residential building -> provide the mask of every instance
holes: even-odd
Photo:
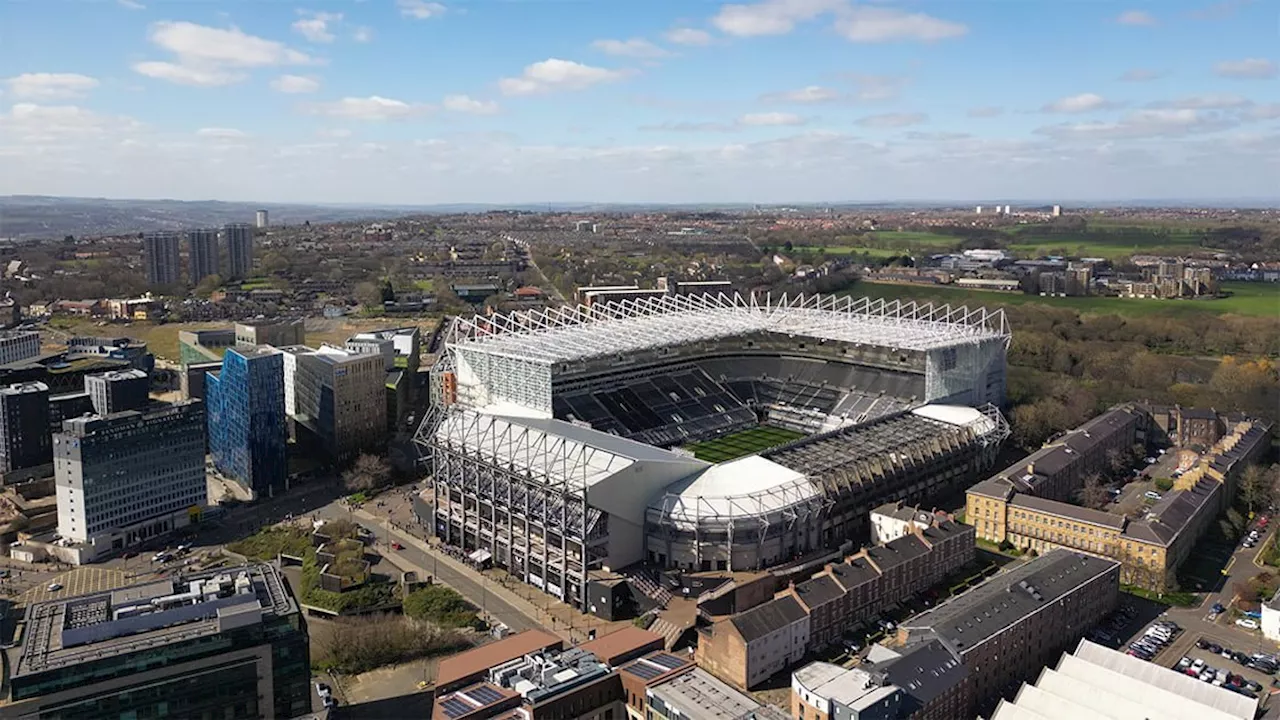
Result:
[[[902,689],[887,682],[883,675],[874,675],[860,668],[848,668],[824,662],[813,662],[792,673],[791,716],[799,720],[829,720],[834,717],[850,717],[859,720],[896,720],[901,717],[903,698]]]
[[[218,230],[214,229],[195,229],[187,231],[187,236],[189,248],[189,266],[191,283],[196,286],[206,277],[220,274],[219,261]]]
[[[157,231],[144,234],[143,239],[144,257],[148,286],[163,286],[177,284],[180,278],[180,242],[178,233],[169,231]]]
[[[85,392],[89,394],[94,410],[97,414],[104,415],[142,408],[149,402],[150,378],[148,374],[135,368],[125,370],[111,371],[85,377]]]
[[[953,652],[969,672],[968,706],[944,717],[970,717],[987,712],[995,703],[1081,638],[1101,618],[1113,611],[1118,604],[1120,564],[1112,560],[1056,549],[1038,557],[1010,571],[998,574],[976,587],[900,624],[892,651],[903,655],[923,644],[937,642],[949,652]],[[880,669],[890,663],[876,661],[870,667]],[[921,717],[938,717],[928,711]]]
[[[415,391],[420,361],[421,341],[421,332],[419,328],[410,326],[356,334],[347,340],[345,346],[349,352],[364,354],[379,354],[385,359],[387,374],[385,384],[388,429],[392,429],[405,420],[412,410],[416,395]]]
[[[235,223],[224,226],[223,233],[226,242],[228,257],[228,265],[227,272],[229,278],[242,279],[251,276],[253,268],[253,248],[254,228],[248,224],[240,223]]]
[[[64,421],[62,431],[52,436],[58,512],[58,535],[78,546],[70,550],[74,562],[87,562],[104,553],[138,544],[148,539],[187,525],[207,502],[205,469],[204,406],[197,401],[185,401],[172,405],[158,404],[145,410],[74,418]]]
[[[701,629],[697,655],[699,665],[735,686],[748,690],[800,660],[805,653],[816,652],[839,641],[843,633],[873,622],[889,606],[923,592],[973,562],[975,554],[975,535],[972,527],[955,522],[942,513],[930,516],[928,526],[907,525],[907,533],[882,545],[867,548],[836,563],[830,563],[806,581],[791,584],[767,602]]]
[[[644,655],[631,661],[616,665],[623,686],[627,715],[632,720],[646,720],[648,716],[648,692],[650,688],[696,668],[692,656],[686,653],[671,653],[659,650]]]
[[[1262,634],[1269,640],[1280,642],[1280,589],[1275,595],[1262,604],[1260,622]]]
[[[901,652],[876,645],[864,665],[849,669],[823,662],[811,663],[792,674],[791,717],[797,720],[829,720],[834,718],[853,720],[951,720],[964,717],[967,708],[972,706],[970,671],[952,649],[936,639],[919,643]]]
[[[81,391],[79,392],[63,393],[49,396],[48,411],[49,434],[61,432],[63,420],[95,413],[92,400],[87,392]]]
[[[255,224],[257,228],[266,228],[269,224],[269,210],[261,209],[256,211],[255,218]]]
[[[645,629],[632,626],[618,629],[580,644],[579,649],[589,652],[603,662],[611,666],[618,666],[628,661],[656,651],[664,650],[664,637]]]
[[[1253,720],[1260,715],[1259,701],[1227,688],[1203,682],[1180,672],[1081,639],[1073,653],[1064,653],[1055,666],[1042,668],[1035,682],[1022,685],[1013,700],[1001,700],[991,720],[1040,720],[1046,718],[1069,718],[1073,720],[1087,720],[1111,718],[1160,718],[1170,720]]]
[[[32,331],[0,331],[0,365],[5,365],[35,358],[40,355],[40,337],[38,332]]]
[[[979,538],[1041,553],[1059,547],[1114,559],[1122,564],[1122,582],[1159,592],[1175,587],[1177,570],[1193,551],[1197,541],[1227,507],[1245,467],[1260,461],[1269,448],[1269,425],[1245,417],[1228,421],[1198,412],[1177,410],[1169,421],[1153,419],[1137,408],[1123,413],[1143,413],[1142,436],[1129,437],[1129,422],[1089,423],[1092,431],[1072,431],[1063,442],[1039,450],[1027,459],[1024,472],[1016,470],[1022,463],[967,490],[966,517],[977,527]],[[1171,427],[1170,439],[1190,441],[1203,450],[1180,472],[1173,489],[1148,508],[1140,520],[1119,513],[1082,507],[1067,502],[1071,490],[1092,468],[1109,461],[1104,456],[1127,442],[1152,436],[1161,422]],[[1110,428],[1114,434],[1104,439],[1098,428]],[[1099,460],[1098,447],[1107,448]]]
[[[311,711],[309,652],[306,622],[278,569],[266,563],[147,579],[118,589],[34,602],[26,609],[25,630],[6,665],[5,701],[0,716],[37,719],[72,718],[292,718]]]
[[[278,347],[293,345],[305,345],[305,327],[303,318],[289,319],[277,319],[235,323],[234,338],[236,347],[253,347],[267,345]]]
[[[699,668],[694,667],[646,690],[647,717],[651,720],[782,720],[787,714],[770,706],[763,705]]]
[[[280,351],[267,347],[231,349],[226,352],[220,372],[205,375],[205,394],[208,405],[208,439],[214,466],[220,473],[242,485],[254,497],[271,497],[286,488],[288,475],[286,418],[284,404],[283,360]]]
[[[303,426],[316,437],[324,452],[339,461],[351,459],[361,452],[379,449],[386,443],[386,411],[385,372],[381,356],[352,354],[334,347],[325,346],[314,352],[289,354],[296,365],[294,381],[295,424]]]
[[[40,382],[28,382],[0,388],[0,474],[7,474],[17,470],[45,465],[52,461],[52,450],[49,426],[50,399],[48,385]]]
[[[900,501],[885,504],[872,509],[870,514],[871,536],[871,544],[876,545],[883,544],[908,534],[912,527],[923,529],[932,525],[937,519],[936,513],[922,510]]]

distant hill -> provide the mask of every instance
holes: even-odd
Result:
[[[382,219],[424,210],[420,208],[262,204],[210,201],[130,200],[33,196],[0,196],[0,238],[59,238],[69,235],[103,235],[216,226],[234,222],[254,222],[256,210],[267,209],[271,225],[294,225],[309,221],[314,223]]]

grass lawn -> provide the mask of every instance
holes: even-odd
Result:
[[[820,248],[824,250],[826,255],[837,255],[864,254],[874,257],[892,257],[901,255],[902,251],[887,249],[858,246],[847,246],[843,245],[829,246],[815,246],[795,245],[794,249],[796,253],[816,253]]]
[[[786,443],[805,436],[801,433],[786,429],[768,426],[760,426],[712,440],[696,443],[686,447],[694,453],[696,458],[709,462],[717,463],[746,456]]]
[[[957,236],[921,231],[874,231],[867,235],[872,238],[895,246],[904,248],[917,246],[942,247],[954,246],[963,241],[963,238]]]
[[[1124,315],[1158,315],[1181,316],[1200,313],[1231,314],[1280,318],[1280,284],[1247,283],[1237,282],[1223,283],[1223,290],[1231,292],[1231,296],[1223,299],[1191,300],[1133,299],[1104,297],[1045,297],[942,286],[919,286],[869,282],[863,281],[844,293],[859,297],[927,301],[969,305],[1002,306],[1036,303],[1073,308],[1081,312]]]

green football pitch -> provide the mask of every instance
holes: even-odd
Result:
[[[696,443],[686,447],[699,459],[715,463],[727,461],[760,452],[766,449],[786,443],[804,436],[805,434],[786,429],[768,426],[759,426],[712,440]]]

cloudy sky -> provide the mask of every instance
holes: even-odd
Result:
[[[311,3],[150,0],[0,0],[4,50],[0,63],[0,194],[363,203],[603,201],[680,202],[966,201],[1273,198],[1280,195],[1280,50],[1275,0],[1122,2],[1026,0],[770,0],[741,4],[656,0],[329,0]]]

